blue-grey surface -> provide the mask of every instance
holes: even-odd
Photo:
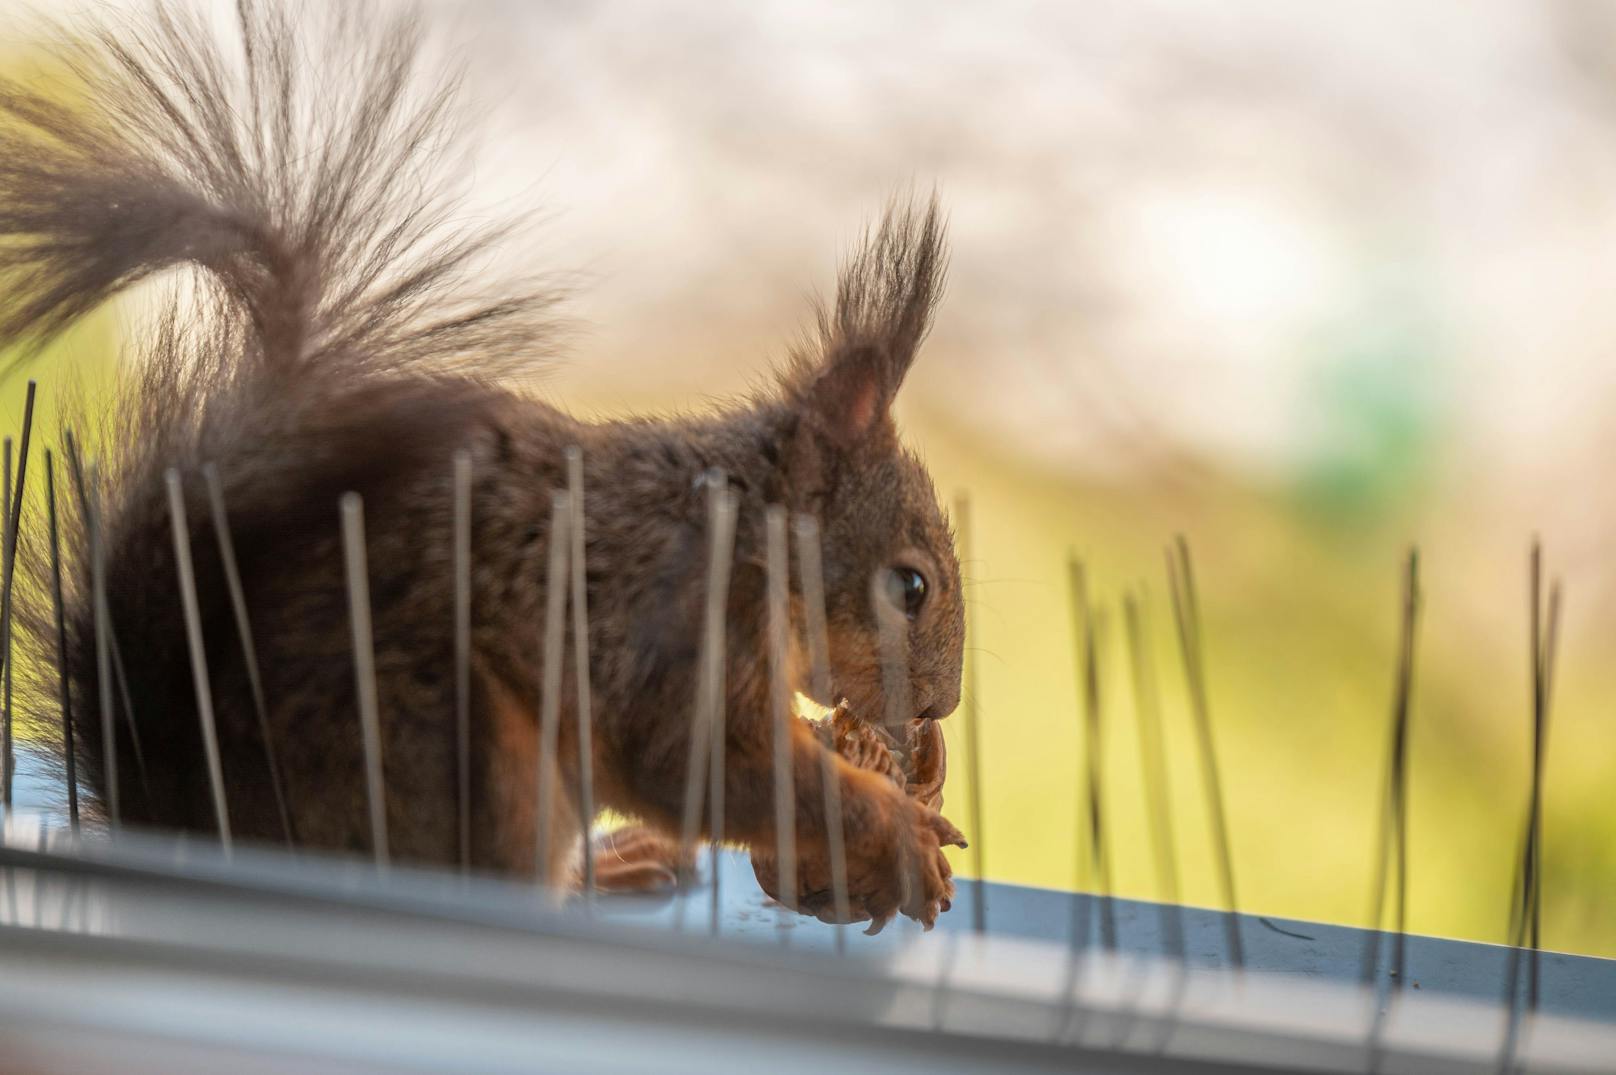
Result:
[[[1118,950],[1148,957],[1167,954],[1163,939],[1169,915],[1179,916],[1185,940],[1184,959],[1193,966],[1216,968],[1228,966],[1224,915],[1215,911],[1125,899],[1109,899],[1021,886],[988,884],[986,924],[990,934],[1069,944],[1076,924],[1087,914],[1086,940],[1101,944],[1102,909],[1108,905]],[[1375,935],[1360,929],[1278,918],[1243,915],[1238,919],[1248,967],[1257,970],[1295,974],[1345,984],[1359,982],[1366,947]],[[727,851],[719,857],[720,931],[723,937],[813,951],[833,951],[837,928],[797,915],[782,916],[757,887],[746,855]],[[1419,936],[1407,936],[1405,988],[1499,1003],[1505,996],[1511,949],[1502,946]],[[1616,961],[1544,951],[1540,956],[1541,1010],[1548,1013],[1616,1022]],[[602,914],[702,934],[710,930],[712,889],[705,855],[699,883],[675,897],[602,899]],[[63,808],[59,773],[39,754],[23,749],[19,752],[15,800],[19,806],[59,815]],[[842,927],[848,953],[882,958],[914,938],[920,927],[904,919],[874,938],[862,935],[862,926]],[[977,883],[962,879],[952,910],[941,917],[938,928],[945,933],[972,929]],[[1394,936],[1381,934],[1377,975],[1388,985]],[[1524,955],[1519,961],[1520,981],[1525,981],[1527,965]]]
[[[987,885],[987,929],[991,934],[1070,943],[1075,918],[1089,914],[1088,942],[1099,945],[1101,907],[1109,902],[1118,950],[1148,957],[1164,955],[1164,913],[1180,915],[1185,939],[1184,959],[1194,967],[1228,967],[1224,914],[1203,908],[1166,906],[1148,901],[1088,897],[1065,892],[995,883]],[[1347,984],[1360,982],[1365,952],[1375,934],[1361,929],[1288,919],[1242,915],[1238,919],[1248,968],[1295,974]],[[1503,1002],[1511,950],[1503,946],[1411,935],[1405,938],[1406,988]],[[722,935],[824,951],[833,949],[835,928],[800,916],[781,916],[758,888],[745,855],[726,853],[720,864],[721,926]],[[1616,961],[1558,953],[1540,953],[1541,1010],[1547,1013],[1616,1021]],[[607,902],[609,913],[675,925],[682,914],[686,931],[709,930],[711,893],[704,874],[701,885],[673,900],[617,898]],[[852,927],[845,941],[849,950],[877,954],[896,948],[920,931],[916,924],[902,920],[872,939]],[[978,887],[962,880],[952,910],[939,919],[939,931],[971,930]],[[1389,985],[1394,934],[1381,933],[1377,976]],[[1527,964],[1524,954],[1518,963],[1523,995]]]

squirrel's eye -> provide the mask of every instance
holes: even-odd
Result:
[[[917,616],[925,601],[927,593],[927,581],[920,572],[912,568],[899,566],[892,568],[887,572],[887,586],[888,596],[895,607],[902,609],[908,618],[913,619]]]

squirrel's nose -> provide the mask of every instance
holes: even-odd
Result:
[[[917,713],[915,719],[919,720],[932,719],[942,719],[948,716],[957,709],[960,699],[959,693],[957,690],[944,697],[935,699],[923,709]]]

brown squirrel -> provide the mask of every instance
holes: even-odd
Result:
[[[0,339],[44,341],[120,290],[177,265],[194,268],[195,294],[168,305],[106,424],[89,494],[104,551],[107,606],[128,683],[129,713],[118,715],[116,754],[123,824],[217,832],[182,613],[164,472],[181,473],[231,828],[236,838],[366,852],[371,843],[337,509],[344,492],[364,498],[390,852],[395,861],[450,864],[461,860],[453,664],[451,456],[463,449],[473,463],[471,862],[479,869],[533,875],[539,764],[554,767],[557,877],[580,847],[575,694],[569,673],[557,756],[540,760],[537,721],[552,491],[566,487],[564,451],[583,451],[595,802],[678,832],[702,619],[707,504],[698,476],[721,469],[740,499],[727,648],[724,838],[772,848],[774,825],[763,540],[767,504],[817,516],[822,534],[834,694],[860,713],[886,713],[871,580],[893,589],[908,619],[907,695],[914,719],[946,717],[959,703],[963,642],[962,586],[951,533],[923,463],[900,443],[889,408],[928,328],[945,267],[937,204],[895,203],[841,273],[835,297],[768,392],[702,416],[587,423],[507,385],[550,349],[554,295],[472,279],[499,227],[449,233],[451,205],[428,172],[458,128],[449,88],[417,93],[419,26],[413,16],[342,4],[337,12],[239,4],[240,57],[221,49],[202,18],[159,1],[144,22],[100,28],[68,57],[83,87],[53,100],[13,82],[0,89]],[[953,894],[942,845],[964,842],[954,826],[887,777],[837,760],[855,917],[884,921],[900,911],[929,925]],[[81,766],[93,788],[106,788],[87,528],[79,517],[71,528],[66,654]],[[219,472],[267,700],[272,755],[259,731],[200,468]],[[828,841],[818,738],[806,721],[792,721],[797,853],[821,860]],[[290,816],[283,825],[267,759],[278,762]],[[793,638],[801,638],[802,596],[792,590]],[[794,682],[805,662],[793,644]],[[330,33],[303,32],[328,17]]]

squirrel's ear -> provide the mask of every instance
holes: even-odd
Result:
[[[834,309],[819,311],[816,339],[808,354],[800,354],[786,385],[810,427],[839,446],[852,447],[888,425],[891,404],[930,326],[931,317],[942,287],[946,258],[941,215],[934,195],[921,206],[905,201],[889,206],[878,227],[840,272]]]
[[[813,377],[800,400],[805,423],[836,446],[849,447],[856,445],[888,422],[891,404],[909,363],[895,364],[873,347],[860,345],[847,348],[843,353],[831,355]]]

